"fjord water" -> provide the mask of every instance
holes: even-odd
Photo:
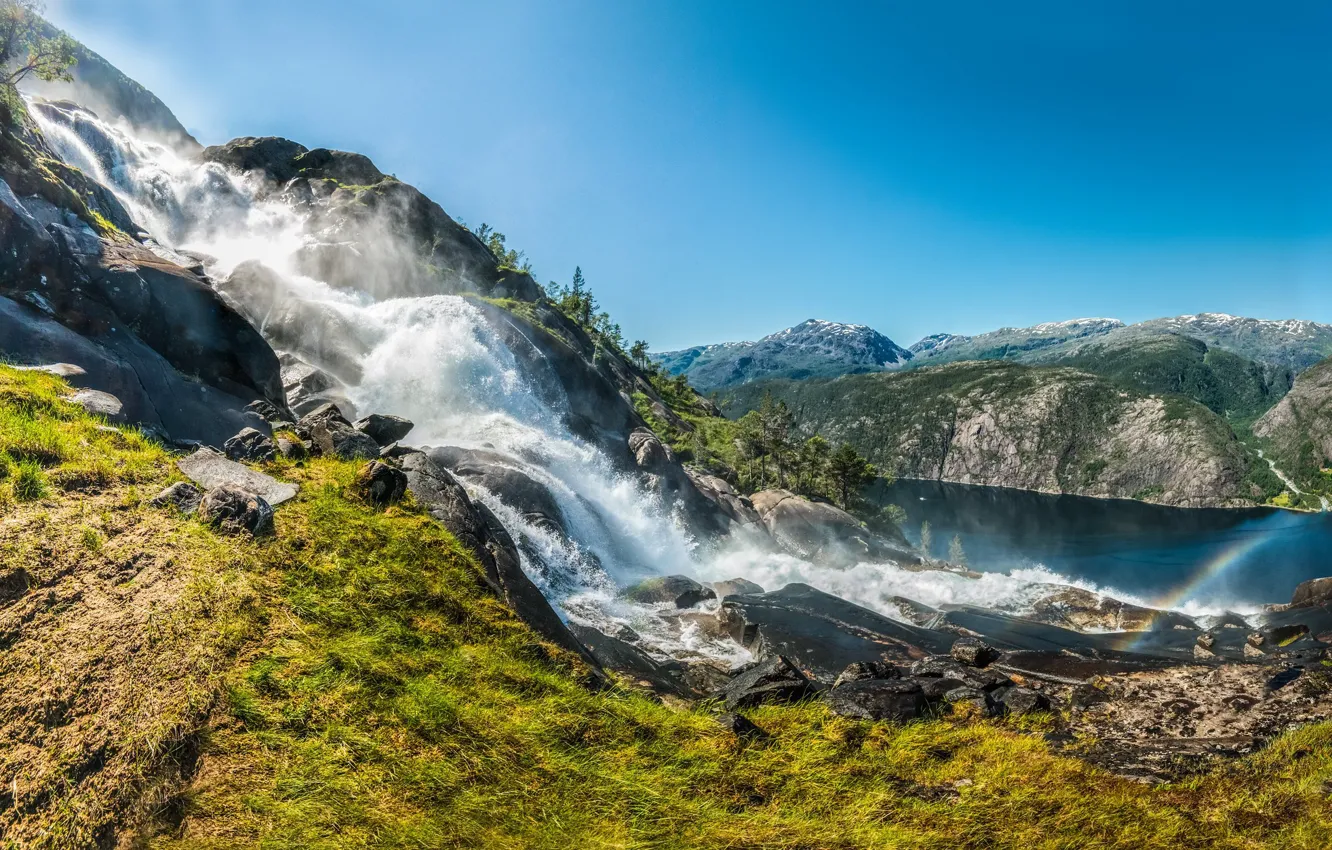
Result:
[[[1332,514],[1295,512],[1276,509],[1190,509],[1153,505],[1136,501],[1053,495],[1014,489],[903,479],[872,493],[874,499],[901,506],[906,512],[905,532],[919,544],[922,523],[929,522],[935,557],[946,557],[951,537],[959,535],[970,566],[980,571],[1012,571],[1037,564],[1076,581],[1087,582],[1158,605],[1251,608],[1259,604],[1287,602],[1297,583],[1332,572]]]
[[[82,112],[34,110],[49,141],[62,157],[112,189],[169,258],[174,250],[193,250],[212,257],[209,274],[223,279],[244,260],[260,260],[287,278],[290,298],[335,315],[358,356],[359,379],[347,391],[360,411],[403,415],[418,424],[408,441],[416,445],[450,445],[494,451],[549,490],[567,521],[568,540],[533,522],[504,502],[503,495],[469,485],[473,496],[490,506],[521,546],[524,569],[567,616],[601,626],[628,625],[663,653],[735,657],[743,651],[661,618],[662,612],[618,600],[615,590],[646,576],[685,573],[707,581],[743,576],[773,590],[789,582],[805,582],[894,617],[902,616],[889,597],[903,596],[931,605],[966,603],[1020,614],[1053,584],[1120,585],[1072,558],[1047,561],[1050,540],[1070,538],[1054,513],[1033,513],[1045,534],[982,545],[984,528],[967,526],[969,509],[953,501],[957,518],[950,523],[931,513],[938,541],[956,525],[978,565],[990,569],[978,580],[941,572],[911,572],[892,565],[862,564],[836,571],[738,542],[718,550],[697,546],[662,501],[642,489],[634,477],[620,473],[602,451],[568,431],[561,399],[533,391],[532,380],[476,306],[452,294],[376,301],[366,293],[341,290],[295,272],[292,258],[306,238],[301,213],[279,197],[263,197],[249,180],[218,165],[197,162]],[[1216,608],[1277,597],[1268,591],[1249,597],[1210,598]],[[922,509],[910,499],[895,497],[918,527]],[[1172,601],[1172,607],[1198,607],[1187,593]],[[1187,567],[1172,565],[1175,580],[1188,574]],[[1151,581],[1128,584],[1148,592]]]

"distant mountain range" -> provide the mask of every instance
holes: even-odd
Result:
[[[1189,338],[1203,343],[1202,354],[1210,350],[1230,353],[1263,365],[1266,381],[1280,383],[1281,369],[1296,375],[1332,354],[1332,326],[1305,320],[1262,320],[1215,312],[1150,320],[1130,325],[1113,318],[1084,318],[1044,323],[1025,328],[1004,328],[973,336],[942,333],[927,336],[906,349],[868,326],[811,320],[752,342],[722,343],[657,354],[653,358],[672,374],[685,374],[696,388],[708,392],[773,378],[799,379],[917,368],[967,360],[1004,360],[1043,365],[1073,363],[1086,368],[1085,361],[1108,349],[1122,352],[1140,344],[1159,351],[1162,338]],[[1180,391],[1152,385],[1151,390]]]
[[[900,368],[911,359],[912,353],[868,326],[811,319],[753,342],[734,342],[703,346],[652,355],[671,374],[686,374],[693,385],[704,392],[749,383],[759,379],[827,377]]]

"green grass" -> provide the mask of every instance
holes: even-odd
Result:
[[[1332,845],[1332,726],[1318,725],[1287,735],[1259,755],[1180,782],[1151,789],[1050,752],[1040,736],[1049,718],[994,722],[957,717],[900,725],[846,721],[816,702],[756,709],[750,716],[772,737],[747,744],[721,730],[706,707],[674,707],[625,689],[591,690],[581,661],[539,639],[486,591],[479,568],[456,540],[411,503],[375,512],[349,493],[356,464],[325,460],[270,464],[269,471],[300,482],[300,496],[277,509],[277,534],[260,542],[218,536],[190,518],[147,507],[137,493],[173,479],[168,456],[135,434],[117,437],[59,399],[65,388],[52,378],[0,368],[0,451],[39,462],[51,485],[40,502],[0,506],[0,551],[31,565],[38,583],[93,558],[81,586],[96,597],[106,568],[163,559],[161,606],[146,614],[135,637],[148,651],[125,653],[108,643],[105,664],[157,664],[166,656],[187,658],[166,678],[140,678],[129,693],[156,692],[159,702],[101,700],[69,735],[98,720],[111,730],[103,772],[112,772],[96,795],[85,776],[25,818],[46,818],[47,838],[18,846],[62,846],[53,836],[91,835],[92,825],[119,817],[122,828],[148,816],[125,846],[169,848],[1023,848],[1324,848]],[[79,599],[52,615],[52,663],[84,650],[84,634],[61,635],[58,617],[76,617]],[[173,742],[189,740],[199,749],[194,773],[179,778],[166,771]],[[107,456],[106,478],[92,486],[67,473]],[[0,691],[47,676],[35,669],[0,681]],[[122,592],[151,580],[139,571]]]

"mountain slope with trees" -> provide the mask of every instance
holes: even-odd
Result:
[[[1204,406],[1183,397],[1150,395],[1071,368],[1039,368],[1004,362],[973,361],[902,373],[850,376],[832,380],[780,381],[732,389],[724,399],[723,408],[734,416],[759,408],[768,393],[788,404],[800,428],[852,446],[883,471],[900,476],[1105,497],[1136,498],[1173,505],[1190,506],[1263,503],[1281,492],[1281,486],[1263,463],[1235,437],[1225,421]]]

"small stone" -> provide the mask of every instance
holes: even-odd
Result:
[[[150,500],[149,505],[159,508],[173,506],[186,514],[191,514],[197,510],[203,497],[203,491],[189,482],[178,482],[169,486],[160,492]]]
[[[1035,712],[1044,711],[1050,708],[1049,699],[1043,694],[1031,689],[1022,687],[1013,687],[1005,691],[1000,701],[1004,708],[1010,715],[1021,716]]]
[[[784,656],[775,656],[763,660],[748,670],[735,677],[722,691],[727,709],[733,711],[739,708],[747,708],[767,703],[795,701],[810,694],[811,685],[807,677]]]
[[[955,641],[950,650],[951,657],[959,662],[969,666],[983,668],[998,659],[998,652],[978,638],[970,637],[961,637]]]
[[[1215,642],[1215,636],[1205,632],[1197,636],[1196,643],[1197,645],[1205,649],[1210,649]]]
[[[997,713],[997,707],[987,694],[977,689],[968,687],[960,687],[947,692],[942,699],[956,710],[961,707],[969,707],[979,712],[981,716],[992,716]]]
[[[273,532],[273,509],[262,497],[232,486],[224,485],[209,491],[200,502],[198,510],[199,519],[227,533],[246,533],[257,537]]]
[[[1242,653],[1245,658],[1262,658],[1266,656],[1265,652],[1247,641],[1242,648]]]
[[[247,427],[225,442],[223,447],[227,457],[234,461],[259,461],[266,462],[274,460],[275,456],[274,444],[270,438],[256,429]]]
[[[306,459],[309,453],[308,449],[302,441],[286,436],[278,436],[274,441],[277,452],[285,458],[295,461]]]
[[[1193,656],[1197,659],[1203,660],[1215,658],[1217,656],[1212,651],[1199,644],[1195,644],[1193,648]]]
[[[1246,639],[1248,645],[1257,648],[1262,646],[1265,642],[1265,638],[1263,634],[1259,632],[1253,632],[1248,635]]]
[[[900,674],[896,667],[880,662],[854,662],[846,667],[834,682],[833,688],[854,681],[894,679],[899,678]]]
[[[768,733],[746,718],[741,715],[727,712],[718,717],[718,723],[724,728],[739,738],[749,740],[756,740],[768,737]]]

